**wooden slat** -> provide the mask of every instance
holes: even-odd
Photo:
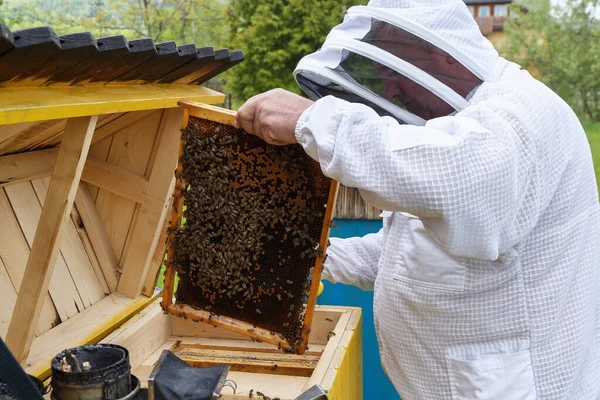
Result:
[[[237,320],[225,316],[215,315],[203,310],[198,310],[186,305],[176,304],[170,304],[166,310],[178,318],[189,319],[195,322],[200,322],[212,325],[216,327],[222,327],[235,333],[241,334],[265,342],[277,345],[280,349],[290,349],[291,347],[288,342],[282,334],[278,334],[242,321]]]
[[[211,105],[193,101],[183,100],[177,103],[179,106],[184,107],[188,110],[190,116],[205,119],[219,123],[233,126],[237,113],[234,111]]]
[[[85,227],[76,206],[77,202],[75,199],[75,205],[72,209],[71,214],[71,218],[77,233],[94,272],[104,294],[108,295],[113,292],[108,286],[107,282],[97,257],[90,239],[85,229]]]
[[[123,115],[96,129],[94,136],[92,140],[92,145],[96,144],[108,137],[116,133],[120,130],[141,119],[148,117],[152,113],[160,113],[163,111],[157,110],[144,110],[142,111],[130,112]]]
[[[285,375],[311,377],[318,360],[318,356],[299,356],[282,353],[263,353],[259,351],[252,351],[246,350],[242,351],[230,350],[210,350],[193,348],[189,348],[183,344],[175,347],[172,351],[178,357],[193,367],[199,368],[225,364],[231,365],[231,371],[259,373],[263,373],[275,375]]]
[[[103,298],[107,293],[102,288],[102,284],[99,282],[89,258],[80,239],[73,221],[69,217],[65,224],[62,238],[58,244],[62,255],[68,267],[75,284],[86,308]],[[40,202],[44,203],[49,194],[50,178],[49,177],[31,181]],[[80,186],[78,182],[77,188]]]
[[[150,262],[150,268],[147,276],[142,288],[142,295],[151,296],[154,292],[159,275],[165,258],[166,248],[166,242],[169,224],[170,223],[169,218],[165,218],[157,244],[154,253]],[[167,209],[169,209],[171,205],[169,202]]]
[[[39,223],[42,212],[42,207],[30,182],[26,182],[9,186],[4,189],[8,197],[24,236],[30,248],[32,247],[37,228]],[[84,309],[83,303],[64,260],[61,255],[59,255],[54,266],[54,273],[50,281],[49,292],[61,320],[64,321],[77,314]]]
[[[11,316],[17,300],[17,293],[3,262],[0,257],[0,293],[2,293],[2,304],[0,308],[0,337],[5,337],[7,332]]]
[[[30,251],[26,240],[14,214],[10,203],[3,189],[0,189],[0,220],[3,224],[0,224],[0,256],[5,266],[17,293],[21,285]],[[61,321],[48,292],[43,294],[44,302],[42,313],[36,331],[36,335],[40,335],[53,327]],[[14,307],[14,303],[10,310],[11,315]],[[53,277],[53,281],[57,278]]]
[[[333,213],[335,209],[335,205],[337,194],[339,187],[339,182],[331,179],[330,189],[328,199],[327,207],[323,221],[319,243],[319,247],[320,251],[317,255],[312,275],[310,288],[308,298],[306,304],[306,309],[303,322],[302,339],[299,350],[300,355],[304,353],[308,344],[308,337],[310,333],[320,284],[324,261],[326,256]]]
[[[143,201],[143,194],[148,182],[144,177],[129,170],[92,157],[88,157],[81,179],[84,181],[107,190],[120,196],[139,202]],[[58,149],[46,149],[0,157],[0,187],[8,185],[45,177],[50,175],[55,162]]]
[[[46,148],[55,147],[59,145],[62,139],[62,135],[64,131],[64,127],[63,129],[59,131],[53,135],[46,138],[45,140],[36,142],[33,146],[29,147],[31,150]],[[107,124],[123,115],[123,113],[115,113],[111,114],[100,115],[98,118],[98,122],[96,127],[96,131],[97,130]],[[92,140],[92,145],[95,143],[93,138]]]
[[[85,184],[80,184],[75,199],[75,205],[83,223],[86,232],[88,236],[103,273],[104,278],[111,292],[116,291],[120,271],[118,265],[118,258],[111,244],[108,236],[99,216],[89,190]]]
[[[132,370],[137,368],[153,353],[171,337],[171,330],[169,318],[164,313],[156,301],[134,317],[124,326],[114,332],[102,341],[123,346],[129,350],[130,356],[130,362]]]
[[[5,141],[11,138],[24,130],[35,124],[35,122],[25,122],[27,123],[14,124],[4,125],[0,126],[0,144]]]
[[[30,70],[44,64],[50,58],[60,52],[60,43],[55,33],[51,28],[46,26],[21,30],[13,32],[14,42],[14,48],[0,57],[0,83],[8,81],[18,76],[24,71]]]
[[[201,84],[226,71],[240,63],[244,60],[244,56],[241,50],[236,50],[238,51],[231,52],[229,60],[226,64],[219,65],[209,71],[207,71],[202,75],[194,79],[191,83],[194,84]]]
[[[0,155],[15,153],[22,151],[27,148],[27,146],[36,141],[40,136],[44,136],[48,130],[52,131],[52,129],[64,129],[64,121],[58,120],[48,120],[39,122],[29,127],[8,139],[0,143]]]
[[[157,52],[157,56],[152,58],[130,71],[114,80],[113,83],[141,84],[155,81],[159,79],[163,76],[188,63],[196,59],[197,55],[196,45],[190,44],[178,47],[175,42],[164,42],[156,45]]]
[[[20,87],[1,88],[0,105],[0,124],[6,124],[67,118],[96,114],[102,114],[176,107],[177,101],[184,99],[188,99],[211,104],[223,103],[225,95],[204,87],[193,85],[172,85],[154,84],[129,86],[123,85],[77,87],[73,86],[24,88]]]
[[[134,40],[128,42],[129,53],[124,57],[120,59],[116,62],[106,67],[101,71],[96,72],[93,76],[88,78],[90,82],[109,82],[117,78],[153,58],[157,56],[157,50],[152,39],[146,38]]]
[[[326,347],[321,356],[320,360],[313,373],[306,383],[303,389],[303,392],[307,390],[315,384],[320,384],[324,375],[327,371],[332,361],[338,346],[352,316],[352,310],[347,309],[339,319],[333,332],[334,334],[327,343]]]
[[[50,361],[58,353],[64,349],[88,344],[94,344],[99,342],[126,322],[137,313],[151,303],[154,299],[143,296],[135,299],[128,298],[117,293],[113,293],[68,321],[64,322],[33,341],[30,354],[24,367],[28,373],[41,379],[45,379],[50,376]]]
[[[32,152],[4,156],[0,157],[0,187],[3,186],[20,183],[48,176],[52,173],[52,169],[56,159],[58,149],[49,149],[47,150],[40,150]]]
[[[47,148],[50,146],[45,143],[49,141],[58,136],[61,136],[65,129],[67,120],[58,120],[58,124],[53,124],[46,129],[40,129],[35,137],[29,142],[23,144],[22,148],[18,149],[19,152],[24,151],[29,151],[42,148]]]
[[[52,56],[42,64],[30,70],[24,70],[10,81],[3,84],[6,86],[38,86],[44,84],[54,75],[59,74],[80,63],[98,52],[95,39],[91,33],[87,32],[82,32],[73,34],[63,35],[58,37],[59,42],[61,47],[61,51]]]
[[[336,203],[336,208],[334,218],[343,219],[358,219],[375,220],[380,219],[379,216],[382,210],[374,207],[364,201],[357,188],[351,188],[340,185]]]
[[[0,55],[1,55],[12,49],[14,46],[14,40],[12,32],[5,25],[0,22]]]
[[[44,297],[41,295],[47,291],[59,250],[60,236],[69,217],[80,178],[96,124],[97,116],[74,119],[68,122],[63,141],[59,151],[47,196],[36,232],[25,273],[27,279],[23,281],[20,290],[21,295],[17,301],[7,336],[6,343],[17,360],[23,361],[27,358],[33,338],[33,332],[41,313]]]
[[[61,86],[73,83],[80,84],[88,80],[92,77],[100,75],[109,66],[122,59],[129,54],[128,42],[122,34],[116,36],[104,37],[97,40],[98,52],[94,54],[80,63],[64,71],[57,73],[52,76],[47,84]]]
[[[199,79],[208,73],[216,68],[221,67],[229,63],[231,54],[227,48],[215,50],[212,62],[205,64],[194,70],[190,71],[185,75],[180,77],[174,82],[178,84],[188,84],[192,83],[195,79]]]
[[[174,171],[177,165],[179,144],[183,113],[182,109],[170,109],[165,111],[158,134],[157,140],[159,144],[157,154],[153,164],[149,171],[148,185],[144,193],[144,199],[141,205],[140,215],[132,229],[133,229],[130,241],[135,245],[129,247],[124,259],[121,278],[119,282],[118,291],[133,298],[140,294],[145,281],[150,269],[150,264],[167,212],[167,207],[174,184]]]
[[[205,47],[197,49],[196,59],[161,77],[160,83],[172,83],[201,69],[206,67],[206,66],[215,62],[215,53],[213,47]]]
[[[162,112],[158,112],[129,125],[120,131],[118,135],[113,136],[112,144],[107,159],[109,163],[125,168],[139,174],[145,174],[156,134],[159,128]],[[114,194],[105,190],[99,190],[96,200],[96,207],[121,265],[122,265],[122,255],[136,208],[136,202]]]
[[[118,195],[137,202],[142,202],[144,198],[143,194],[149,182],[144,177],[129,170],[94,158],[88,158],[84,171],[83,180],[93,185],[110,191]]]

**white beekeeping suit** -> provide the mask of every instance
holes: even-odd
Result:
[[[321,50],[302,59],[295,73],[299,85],[317,101],[298,120],[295,137],[312,157],[319,161],[324,173],[350,187],[357,187],[368,202],[384,210],[384,226],[380,233],[346,240],[332,239],[324,272],[324,278],[374,290],[374,313],[383,366],[403,399],[600,399],[600,207],[589,145],[581,126],[571,109],[554,93],[517,66],[502,59],[482,35],[462,0],[374,0],[366,7],[351,7],[343,23],[331,32]],[[430,65],[436,58],[448,64],[448,74]],[[421,86],[412,95],[400,78]],[[431,56],[405,51],[407,46],[420,47]],[[391,90],[396,83],[404,88],[402,93]]]

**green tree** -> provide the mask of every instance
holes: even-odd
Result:
[[[365,0],[232,0],[229,7],[228,15],[231,35],[230,47],[243,49],[246,60],[231,71],[228,89],[233,94],[235,106],[254,95],[272,88],[280,87],[299,93],[300,91],[295,82],[292,75],[294,68],[303,56],[316,50],[320,47],[331,28],[340,23],[347,8],[353,5],[364,4]]]
[[[560,95],[582,117],[600,122],[600,22],[598,18],[598,7],[600,0],[567,0],[553,5],[542,2],[525,12],[513,7],[512,12],[517,14],[519,18],[513,18],[506,24],[507,38],[505,52],[508,57],[516,61]]]
[[[209,46],[219,47],[228,34],[225,11],[227,5],[220,0],[8,0],[0,10],[0,19],[13,30],[22,29],[42,25],[49,25],[59,34],[87,31],[92,32],[96,37],[123,34],[131,39],[143,37],[149,37],[158,42],[170,40],[176,40],[179,44],[194,43],[200,46]]]

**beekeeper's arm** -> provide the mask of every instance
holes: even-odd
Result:
[[[383,229],[377,233],[369,234],[362,237],[355,237],[346,239],[334,238],[330,238],[331,243],[327,251],[327,258],[324,264],[324,268],[322,278],[335,283],[343,283],[353,285],[365,290],[373,290],[374,284],[377,274],[377,268],[383,243]]]
[[[347,186],[359,188],[364,198],[373,205],[388,211],[404,211],[419,217],[431,237],[448,253],[457,256],[495,260],[501,253],[521,240],[534,227],[540,208],[525,210],[522,205],[527,196],[539,198],[539,193],[530,189],[530,176],[535,173],[533,160],[536,154],[508,123],[494,111],[494,104],[479,103],[456,116],[439,118],[428,122],[425,127],[401,125],[392,118],[379,116],[368,107],[327,96],[313,104],[305,99],[297,102],[280,91],[266,93],[257,101],[250,101],[238,112],[238,125],[252,130],[253,126],[261,128],[251,132],[263,137],[266,131],[278,140],[289,135],[290,124],[296,138],[304,147],[308,154],[319,161],[324,174]],[[504,111],[519,116],[519,104],[503,105]],[[482,127],[478,120],[485,120],[487,125],[496,127],[493,133]],[[283,119],[273,109],[278,107],[289,110]]]

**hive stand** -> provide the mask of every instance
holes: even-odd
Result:
[[[156,44],[151,39],[127,40],[123,35],[97,39],[87,32],[58,36],[47,26],[12,32],[0,23],[0,221],[0,287],[3,303],[0,307],[0,333],[15,356],[29,373],[44,379],[50,375],[49,360],[64,348],[100,341],[152,301],[156,279],[164,255],[165,219],[173,187],[183,113],[176,103],[183,99],[213,104],[224,102],[224,95],[199,85],[243,60],[243,52],[197,47],[192,44],[177,46],[174,41]]]

